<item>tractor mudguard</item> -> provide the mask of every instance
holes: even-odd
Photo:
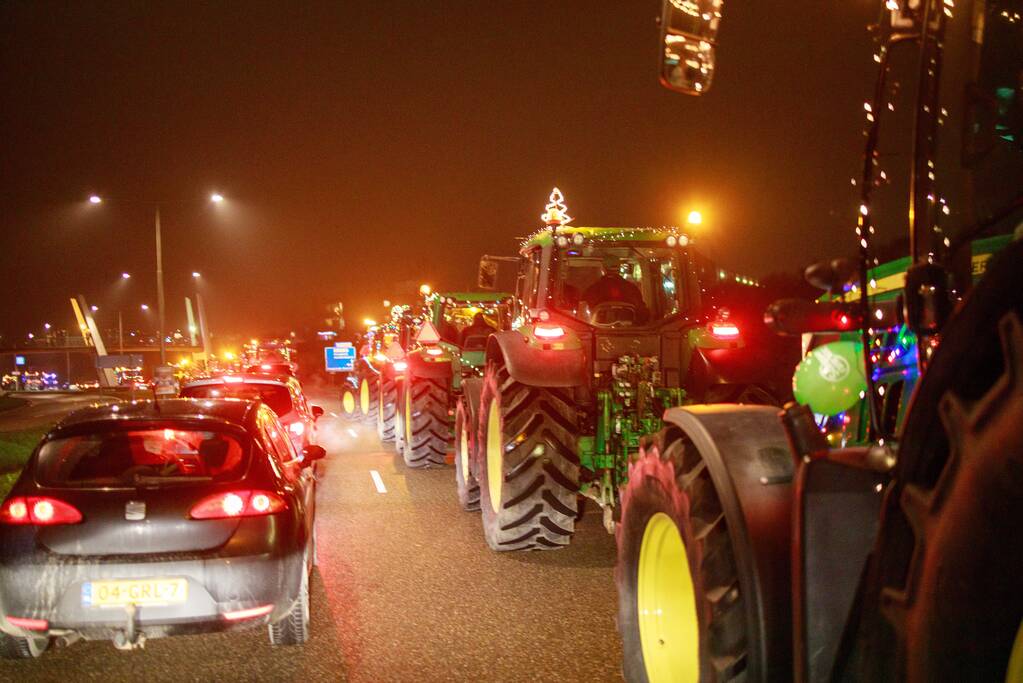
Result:
[[[478,414],[480,401],[483,385],[483,379],[474,377],[463,380],[462,385],[462,393],[465,398],[469,408],[470,416],[475,420]]]
[[[586,385],[588,380],[587,362],[584,350],[580,348],[570,349],[539,348],[528,343],[526,337],[515,331],[502,331],[490,336],[488,343],[486,361],[496,360],[503,356],[505,365],[512,379],[524,385],[539,387],[573,387]]]
[[[749,671],[761,673],[750,680],[766,680],[768,672],[791,671],[791,547],[794,462],[776,408],[763,406],[722,404],[678,407],[667,410],[664,415],[665,422],[682,430],[697,449],[707,468],[720,500],[736,557],[741,593],[749,598],[746,604],[750,654]]]
[[[439,360],[428,360],[424,354],[416,352],[408,354],[405,360],[408,364],[408,368],[410,376],[425,378],[450,378],[452,375],[452,363],[450,358],[446,358]]]
[[[863,571],[877,535],[885,475],[868,469],[854,467],[822,458],[803,463],[797,475],[795,492],[794,542],[792,547],[794,643],[794,680],[804,682],[831,680],[832,669]]]

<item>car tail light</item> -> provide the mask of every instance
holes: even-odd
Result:
[[[259,516],[273,514],[287,509],[287,504],[283,498],[272,492],[259,490],[235,490],[211,495],[201,500],[190,509],[189,517],[193,519],[217,519]]]
[[[18,617],[7,615],[7,621],[13,626],[27,630],[38,631],[44,631],[48,630],[48,621],[44,619],[39,619]]]
[[[246,609],[224,612],[222,616],[229,621],[237,621],[255,618],[267,615],[273,610],[274,604],[270,604]]]
[[[443,350],[435,347],[431,347],[426,349],[426,353],[432,356],[439,356],[443,354]]]
[[[565,336],[565,331],[560,325],[541,323],[537,323],[534,327],[534,335],[540,339],[549,340],[560,339]]]
[[[297,421],[289,424],[288,428],[290,432],[297,436],[301,436],[305,430],[305,425],[301,421]]]
[[[732,340],[737,339],[740,335],[740,329],[733,323],[725,321],[715,321],[708,326],[711,333],[715,338],[723,340]]]
[[[393,365],[395,371],[399,372],[403,372],[407,370],[408,366],[407,362],[403,361],[396,361]]]
[[[0,523],[46,526],[78,523],[82,521],[82,515],[75,507],[63,501],[48,497],[25,497],[17,496],[6,501],[0,509]]]
[[[273,367],[269,364],[263,364],[259,367],[263,370],[271,370],[272,368]]]

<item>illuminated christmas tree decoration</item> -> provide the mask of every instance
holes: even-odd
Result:
[[[574,219],[568,215],[563,195],[559,188],[554,187],[550,195],[544,212],[541,216],[541,220],[547,225],[555,229],[565,225]]]

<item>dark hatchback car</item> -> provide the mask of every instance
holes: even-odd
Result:
[[[0,508],[0,653],[12,657],[38,657],[55,637],[69,643],[81,638],[111,640],[120,648],[138,647],[146,638],[267,625],[272,644],[301,644],[307,639],[309,626],[309,577],[314,557],[315,481],[309,464],[325,455],[318,445],[298,454],[275,414],[261,402],[175,399],[89,408],[72,414],[45,436]]]

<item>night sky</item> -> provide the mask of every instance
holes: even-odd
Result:
[[[852,250],[857,189],[849,184],[861,161],[864,100],[871,88],[872,46],[864,28],[877,10],[873,0],[727,1],[714,92],[699,99],[671,93],[657,85],[657,1],[328,2],[3,2],[0,13],[0,332],[19,337],[47,322],[74,328],[68,297],[79,292],[100,306],[100,324],[113,308],[156,304],[151,202],[162,200],[170,325],[184,325],[182,298],[192,289],[191,271],[200,270],[214,332],[258,333],[315,323],[327,301],[344,300],[351,319],[380,314],[380,299],[409,297],[419,281],[450,289],[472,284],[479,254],[513,254],[516,238],[533,231],[552,185],[560,186],[578,225],[678,225],[691,207],[705,212],[703,247],[724,265],[761,276]],[[217,208],[205,201],[212,190],[229,199]],[[109,200],[95,208],[84,201],[94,191]],[[135,276],[118,285],[122,270]]]

